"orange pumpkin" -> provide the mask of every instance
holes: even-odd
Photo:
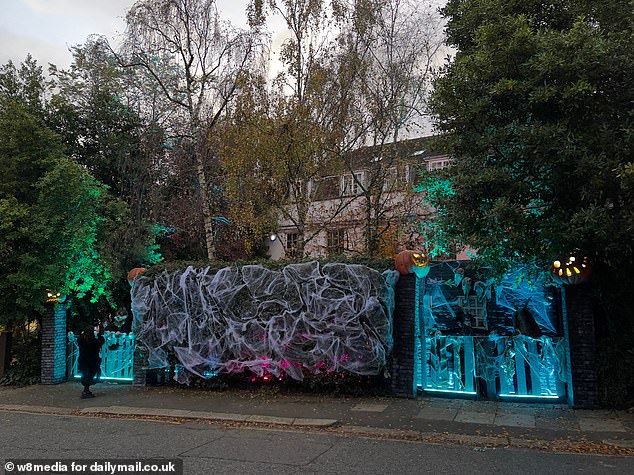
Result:
[[[429,271],[429,259],[426,254],[420,251],[404,250],[395,256],[395,269],[402,275],[407,275],[413,273],[420,278],[424,278]]]
[[[589,260],[586,256],[572,254],[567,259],[557,260],[554,261],[550,269],[552,278],[555,282],[563,284],[572,285],[580,284],[589,280],[591,272]]]
[[[134,268],[128,272],[127,276],[128,282],[132,285],[137,276],[144,272],[147,268],[138,267],[140,268]]]

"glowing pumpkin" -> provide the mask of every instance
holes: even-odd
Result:
[[[550,270],[552,279],[558,283],[572,285],[579,284],[588,281],[590,277],[590,264],[587,256],[571,255],[565,260],[555,260],[552,265]]]
[[[429,273],[429,258],[423,252],[417,251],[405,250],[396,255],[395,260],[395,269],[402,275],[407,275],[413,272],[418,278],[423,278]]]
[[[134,268],[128,272],[127,277],[129,284],[132,285],[134,280],[142,273],[147,269],[145,268],[139,267],[141,268]]]
[[[58,292],[55,292],[47,291],[47,297],[46,302],[49,303],[59,303],[64,301],[65,300],[65,296]]]

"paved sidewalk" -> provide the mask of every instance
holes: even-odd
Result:
[[[385,397],[356,397],[299,393],[281,394],[273,386],[243,390],[212,391],[173,387],[141,387],[101,383],[94,387],[95,399],[80,400],[81,385],[70,382],[59,385],[0,389],[0,411],[11,411],[78,415],[193,419],[199,421],[238,424],[261,424],[281,426],[291,429],[330,430],[374,437],[389,437],[468,443],[472,445],[517,445],[529,447],[545,447],[567,441],[580,451],[583,443],[619,448],[634,454],[634,415],[627,411],[573,410],[563,405],[554,405],[434,398],[425,397],[416,400]]]

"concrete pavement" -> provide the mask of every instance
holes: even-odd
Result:
[[[594,475],[631,474],[633,457],[541,452],[511,447],[504,448],[447,444],[434,444],[361,437],[346,434],[317,431],[304,432],[254,427],[233,427],[189,421],[176,423],[110,418],[40,415],[0,411],[0,461],[10,458],[33,459],[103,459],[178,458],[183,460],[185,475],[232,474],[351,474],[412,474],[435,473],[463,475],[468,474],[571,474],[586,473]]]
[[[277,426],[292,430],[312,430],[354,434],[368,437],[446,442],[480,446],[517,446],[554,450],[622,454],[634,454],[634,415],[626,411],[576,411],[562,405],[537,404],[433,398],[426,397],[416,400],[381,397],[351,397],[297,393],[281,393],[273,386],[243,390],[213,391],[174,387],[139,387],[102,383],[93,388],[97,398],[80,400],[80,384],[71,382],[60,385],[0,389],[0,411],[107,417],[190,420],[236,426],[254,425]]]

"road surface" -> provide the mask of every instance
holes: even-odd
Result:
[[[160,422],[140,420],[26,414],[0,411],[0,459],[13,458],[66,459],[111,458],[115,459],[169,457],[183,458],[185,475],[238,474],[290,474],[307,473],[348,474],[487,474],[554,474],[583,473],[594,474],[634,474],[634,457],[596,456],[577,454],[559,454],[512,448],[486,448],[371,439],[320,432],[295,432],[249,428],[227,428],[211,424]]]

